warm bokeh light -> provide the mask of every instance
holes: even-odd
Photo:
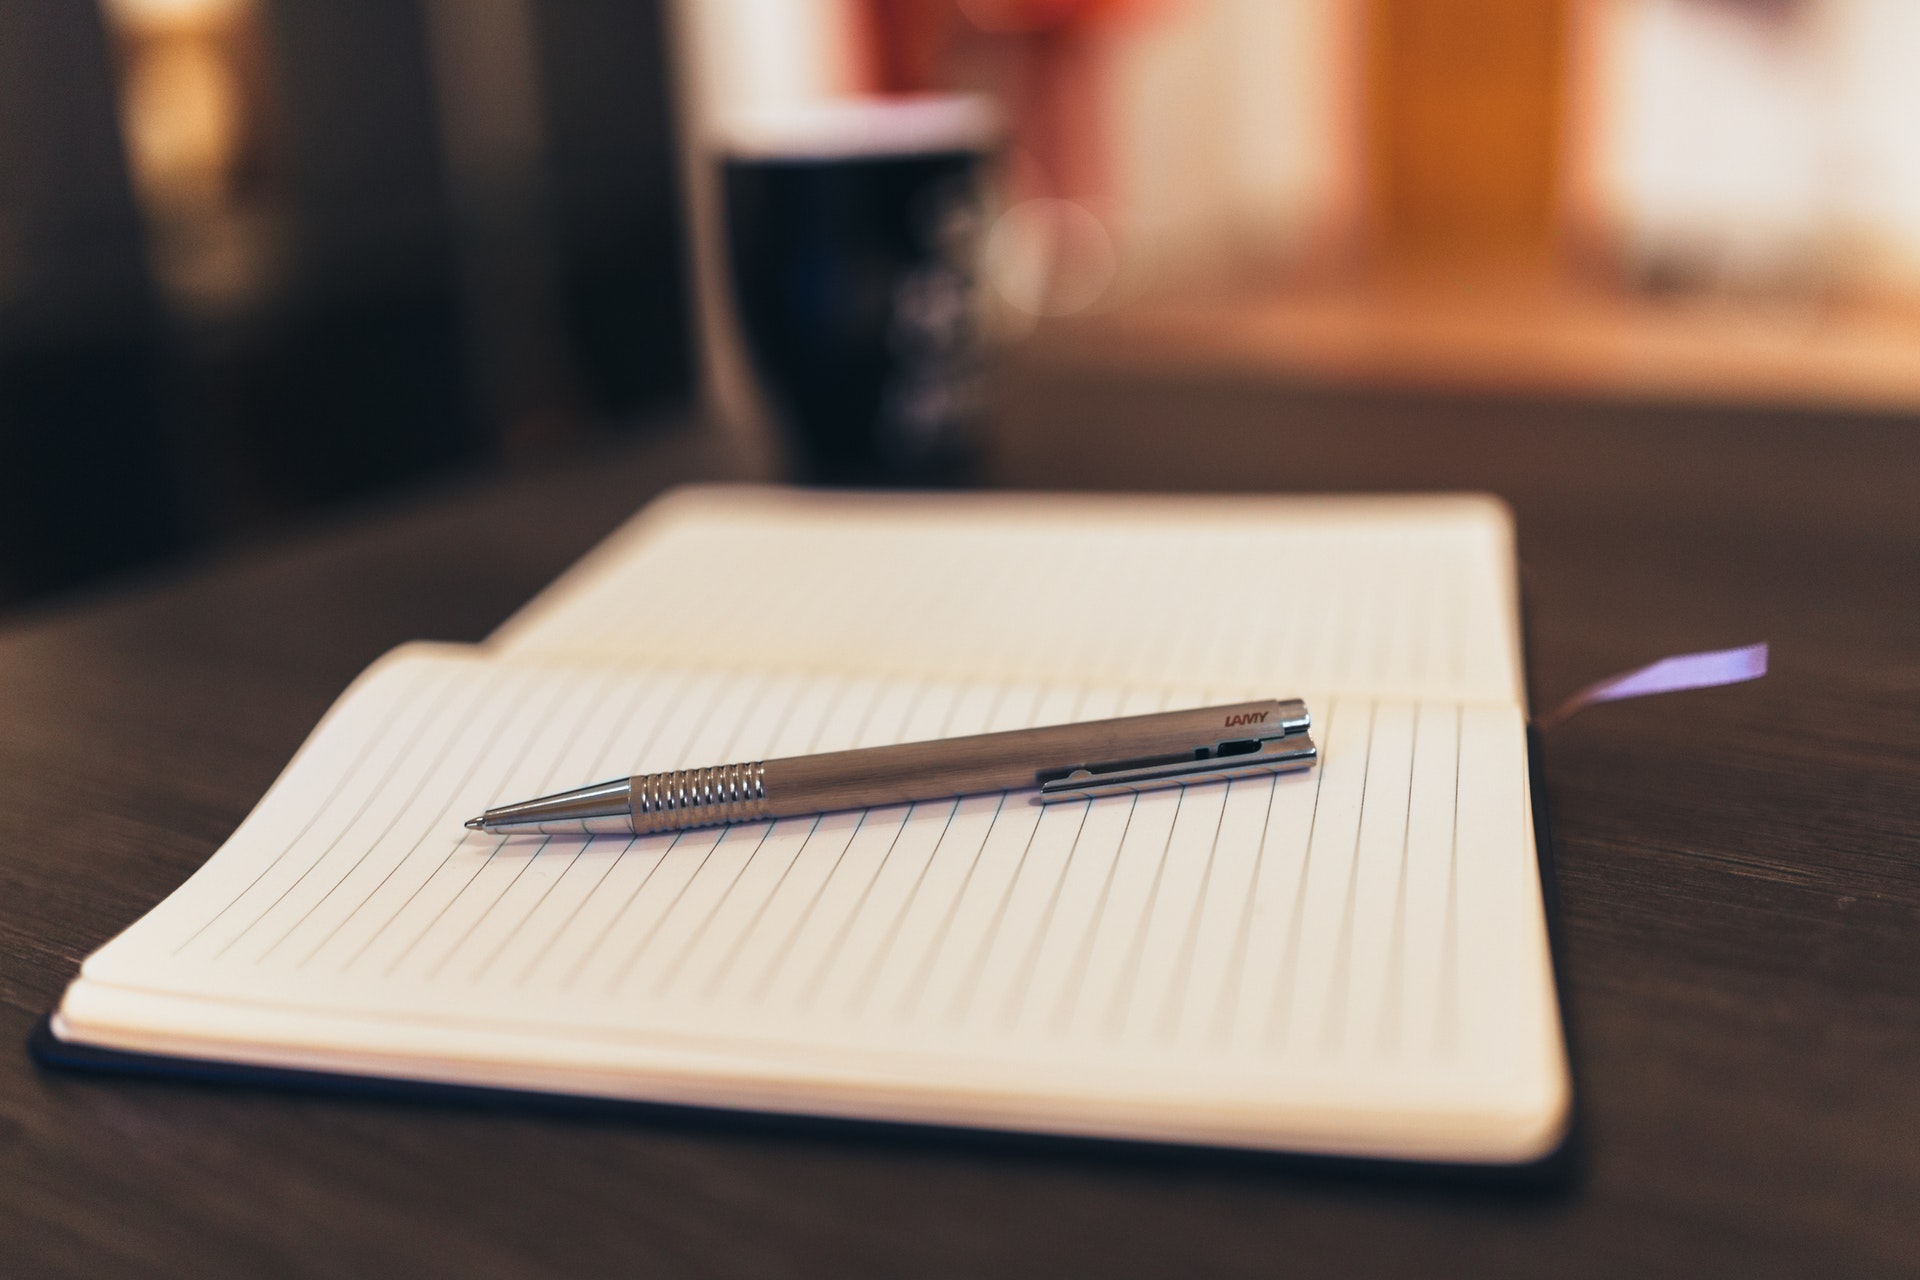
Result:
[[[999,295],[1020,313],[1035,317],[1069,316],[1086,310],[1106,297],[1118,272],[1117,250],[1105,225],[1091,210],[1074,201],[1045,197],[1023,200],[1000,215],[990,231],[985,248],[987,272]]]
[[[168,30],[203,31],[232,19],[248,6],[251,0],[107,0],[105,8],[112,20],[120,26],[145,32],[159,32]]]
[[[134,190],[149,227],[150,253],[162,285],[180,306],[224,312],[260,287],[271,236],[259,188],[264,112],[255,0],[112,0],[104,9],[119,47],[121,128]]]
[[[139,189],[149,201],[175,209],[217,202],[237,156],[241,135],[241,97],[236,77],[216,46],[204,40],[165,41],[136,58],[128,69],[124,89],[127,145]]]

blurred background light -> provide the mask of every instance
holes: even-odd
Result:
[[[715,165],[744,122],[816,119],[822,105],[946,94],[995,103],[1000,142],[981,258],[988,328],[1028,359],[1144,376],[1225,369],[1296,383],[1920,412],[1920,6],[1905,0],[43,0],[0,7],[0,600],[21,598],[463,466],[510,464],[681,415],[697,400],[751,452],[771,429],[727,297]]]
[[[1069,316],[1087,310],[1105,298],[1117,275],[1117,251],[1104,223],[1084,205],[1072,200],[1040,197],[1021,201],[997,217],[985,245],[987,275],[1005,301],[1029,317]]]

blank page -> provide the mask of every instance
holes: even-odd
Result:
[[[1003,494],[884,496],[747,488],[683,489],[651,506],[501,629],[494,642],[502,651],[631,663],[638,661],[843,674],[1071,682],[1163,691],[1229,684],[1284,698],[1305,689],[1523,703],[1511,517],[1493,497],[1244,498],[1108,497]]]
[[[628,670],[483,660],[451,647],[411,646],[380,662],[349,691],[235,835],[170,899],[87,961],[55,1024],[61,1036],[129,1050],[713,1105],[1447,1160],[1520,1160],[1552,1148],[1564,1123],[1567,1092],[1532,840],[1520,713],[1510,705],[1307,691],[1325,761],[1313,771],[1042,807],[1023,791],[634,838],[488,837],[460,824],[490,804],[631,772],[1001,729],[1231,700],[1256,691],[1226,684],[1160,692],[1029,682],[726,674],[695,668]]]

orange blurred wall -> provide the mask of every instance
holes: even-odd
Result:
[[[1368,236],[1375,261],[1386,267],[1485,266],[1491,261],[1544,268],[1554,258],[1565,94],[1568,14],[1566,0],[1367,0],[1364,39]]]

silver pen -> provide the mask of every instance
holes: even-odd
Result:
[[[1048,803],[1310,768],[1317,758],[1307,709],[1300,700],[1262,701],[631,776],[495,808],[465,822],[466,828],[499,834],[641,834],[1037,787],[1037,802]]]

